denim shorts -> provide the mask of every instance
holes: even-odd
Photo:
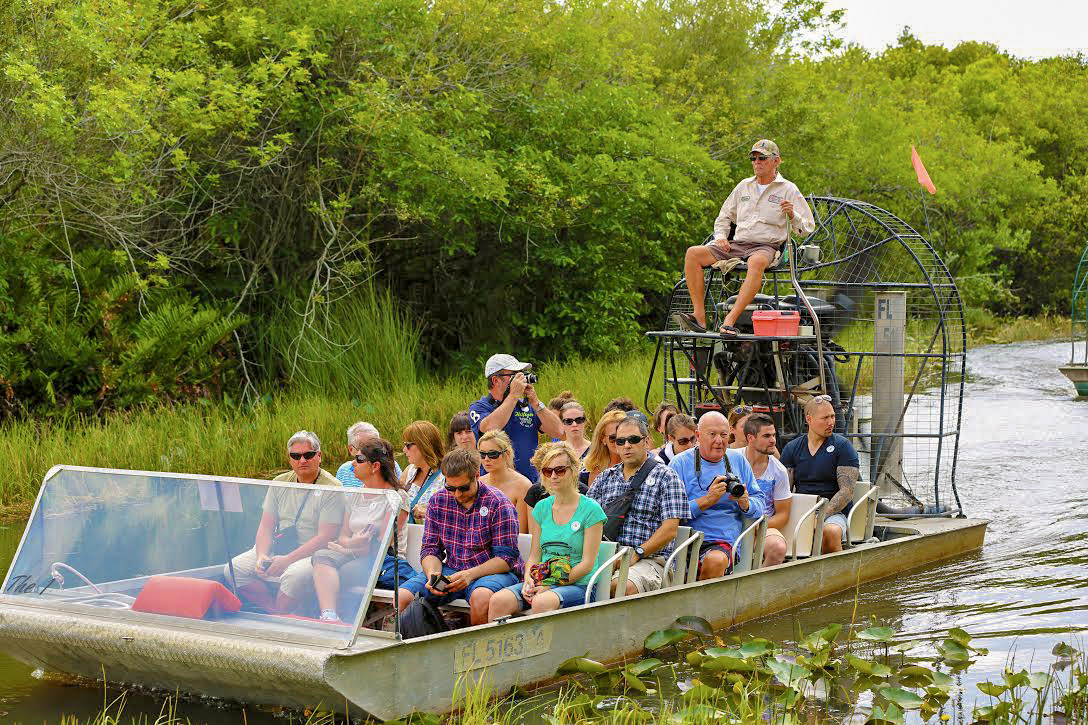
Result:
[[[555,587],[551,587],[547,590],[557,595],[560,601],[560,609],[584,604],[586,596],[586,586],[573,584]],[[506,590],[512,592],[523,610],[529,609],[531,605],[525,599],[522,592],[524,582],[520,581],[516,584],[506,587]]]
[[[843,513],[839,512],[826,517],[824,524],[836,524],[842,531],[842,540],[844,544],[847,541],[848,531],[847,521],[846,517]]]
[[[493,593],[501,590],[520,580],[518,576],[510,572],[498,574],[487,575],[476,580],[463,590],[450,595],[442,596],[437,596],[426,589],[427,575],[423,572],[419,572],[407,581],[401,587],[416,596],[422,595],[430,601],[436,604],[442,604],[459,599],[468,601],[473,591],[479,588],[487,589]],[[448,577],[459,571],[450,567],[443,566],[442,573]]]

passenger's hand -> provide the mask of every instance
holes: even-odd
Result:
[[[523,398],[527,387],[529,387],[526,377],[523,373],[519,372],[512,378],[510,388],[510,394],[517,399]]]
[[[468,587],[474,580],[466,571],[459,571],[449,576],[450,583],[446,586],[446,592],[448,593],[461,591]]]
[[[259,569],[258,572],[263,578],[276,578],[281,577],[290,564],[284,556],[274,556],[271,563],[262,573]]]
[[[723,251],[729,252],[731,248],[731,243],[725,238],[716,238],[713,243],[717,246]]]
[[[328,549],[334,552],[343,554],[350,553],[347,549],[336,541],[330,541],[327,546]]]
[[[522,594],[526,601],[530,603],[537,590],[536,582],[526,581],[523,584]]]
[[[780,204],[780,209],[791,221],[794,217],[794,208],[792,202],[787,200],[783,200]]]
[[[728,487],[725,481],[719,478],[713,481],[707,492],[707,496],[711,501],[711,505],[716,504],[727,493]]]
[[[417,504],[413,510],[413,517],[418,521],[423,522],[426,517],[426,504]]]
[[[737,503],[740,508],[744,511],[748,511],[750,507],[750,503],[749,498],[747,491],[740,497],[729,496],[730,499]]]

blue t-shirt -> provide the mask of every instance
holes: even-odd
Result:
[[[362,487],[362,482],[354,475],[353,461],[349,460],[341,465],[337,470],[336,477],[344,487]],[[395,475],[399,481],[402,471],[398,463],[394,459],[394,467]]]
[[[715,477],[726,473],[725,458],[715,463],[703,459],[699,461],[700,469],[697,474],[695,466],[698,448],[694,447],[673,457],[669,465],[685,485],[690,512],[687,524],[694,529],[704,533],[704,543],[726,542],[732,545],[743,530],[744,517],[757,518],[764,514],[763,501],[752,470],[740,449],[730,449],[725,452],[733,472],[747,488],[749,496],[749,509],[746,513],[727,495],[723,495],[716,504],[705,510],[701,510],[696,500],[705,496]]]
[[[841,466],[859,468],[859,457],[848,439],[838,434],[833,434],[822,443],[815,455],[810,454],[807,435],[800,435],[784,447],[780,460],[784,467],[794,469],[794,490],[798,493],[818,495],[830,499],[839,491],[837,479],[837,468]]]
[[[503,430],[509,437],[513,446],[516,470],[532,482],[538,481],[538,474],[530,461],[538,446],[541,423],[531,405],[526,400],[521,400],[516,403],[509,420]],[[481,437],[480,423],[499,407],[500,403],[496,401],[488,394],[470,405],[468,411],[472,430],[477,439]]]
[[[607,517],[599,503],[588,496],[581,495],[579,502],[569,522],[559,526],[552,517],[552,507],[555,497],[549,496],[536,504],[532,511],[532,516],[541,527],[541,558],[544,562],[554,557],[569,557],[571,569],[582,562],[585,532],[589,527],[605,521]],[[584,586],[588,584],[593,572],[604,563],[603,551],[599,549],[595,565],[580,579],[572,583]]]

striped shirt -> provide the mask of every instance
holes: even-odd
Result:
[[[471,507],[467,510],[459,504],[452,494],[443,488],[434,493],[427,507],[420,557],[435,556],[447,566],[459,571],[478,566],[493,558],[500,558],[509,565],[511,573],[522,577],[522,563],[518,546],[519,527],[517,514],[513,505],[500,491],[479,483],[478,493]]]

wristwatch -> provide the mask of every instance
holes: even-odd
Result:
[[[542,410],[546,408],[546,406],[543,402],[538,400],[537,407],[536,405],[537,410]]]
[[[642,546],[639,546],[634,549],[634,551],[639,560],[645,558],[646,552]]]

